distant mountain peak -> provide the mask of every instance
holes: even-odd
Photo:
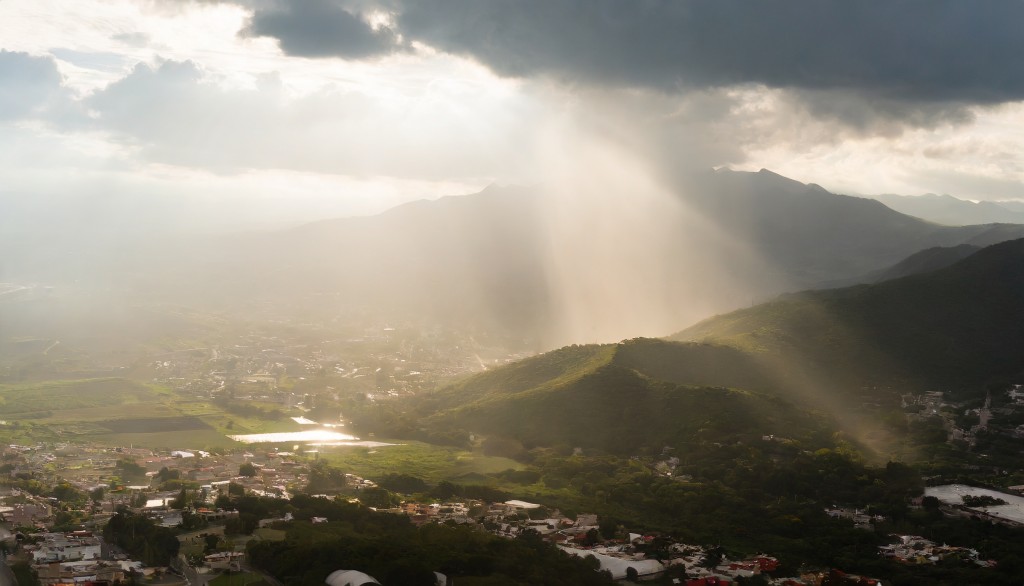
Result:
[[[911,196],[892,194],[880,194],[873,197],[893,209],[902,213],[944,225],[957,226],[998,223],[1011,224],[1024,224],[1024,208],[1018,207],[1012,202],[984,201],[978,202],[966,200],[947,194],[928,193],[920,195]]]

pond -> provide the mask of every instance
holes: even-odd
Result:
[[[245,443],[285,443],[333,442],[359,441],[358,437],[327,429],[317,429],[292,432],[282,432],[228,436],[233,440]]]

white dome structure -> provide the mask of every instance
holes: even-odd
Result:
[[[329,586],[380,586],[380,583],[370,576],[362,572],[354,570],[336,570],[325,579],[325,583]]]

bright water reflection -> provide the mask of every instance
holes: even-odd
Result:
[[[233,440],[245,443],[275,443],[298,442],[341,442],[359,440],[358,437],[326,429],[318,429],[293,432],[285,432],[239,435],[228,436]]]

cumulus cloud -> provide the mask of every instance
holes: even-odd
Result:
[[[396,33],[390,28],[382,24],[375,26],[363,15],[332,0],[296,0],[265,8],[257,8],[244,34],[252,36],[269,36],[279,40],[281,48],[286,54],[305,57],[319,57],[366,58],[388,54],[403,49],[402,44]]]
[[[129,47],[138,48],[145,47],[152,41],[151,36],[143,32],[125,32],[112,35],[112,39]]]
[[[49,109],[59,107],[66,97],[62,84],[62,78],[53,57],[37,57],[25,53],[0,50],[0,120],[14,120],[40,114]]]
[[[515,96],[496,99],[488,95],[467,95],[464,89],[433,84],[425,94],[384,98],[355,89],[326,86],[309,94],[293,95],[277,77],[268,74],[253,88],[231,88],[193,62],[166,61],[156,67],[140,63],[127,76],[83,100],[82,106],[92,115],[84,121],[85,129],[109,133],[119,142],[130,144],[145,161],[230,172],[256,168],[285,169],[310,172],[445,180],[459,178],[498,176],[516,165],[529,131],[521,122],[531,117],[530,102]]]

